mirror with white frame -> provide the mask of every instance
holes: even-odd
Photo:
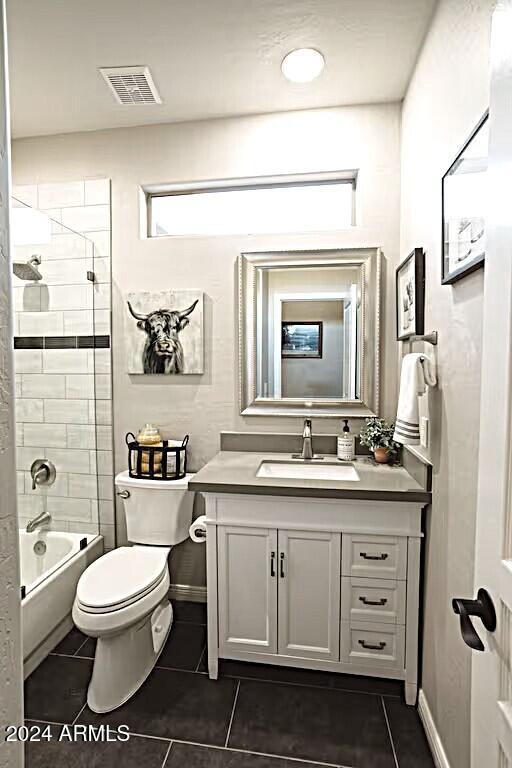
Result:
[[[381,292],[381,254],[378,248],[242,253],[239,260],[240,411],[244,415],[300,416],[365,416],[378,414],[379,398],[379,327]]]

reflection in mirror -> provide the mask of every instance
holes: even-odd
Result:
[[[380,251],[376,249],[363,249],[242,254],[239,265],[240,293],[240,390],[241,412],[246,415],[368,415],[377,413],[379,381]]]
[[[338,266],[334,268],[305,267],[267,270],[261,278],[261,302],[257,320],[261,342],[261,368],[259,374],[258,396],[277,399],[298,398],[313,399],[318,398],[357,399],[360,392],[357,361],[359,342],[358,314],[360,310],[360,271],[350,266]]]

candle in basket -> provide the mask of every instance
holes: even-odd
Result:
[[[137,435],[137,441],[140,445],[144,445],[156,447],[162,446],[162,438],[158,429],[151,424],[146,424],[143,429],[141,429]],[[150,452],[145,450],[142,454],[142,461],[141,468],[142,472],[150,472]],[[159,471],[161,468],[162,457],[161,452],[156,452],[154,456],[154,470]]]

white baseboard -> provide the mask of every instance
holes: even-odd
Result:
[[[169,591],[169,597],[173,599],[186,601],[206,603],[207,601],[207,588],[203,586],[172,584]]]
[[[418,712],[423,725],[436,767],[437,768],[451,768],[439,734],[436,727],[429,707],[428,702],[422,689],[420,689],[418,696]]]

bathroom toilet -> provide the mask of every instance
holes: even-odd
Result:
[[[115,481],[117,494],[123,498],[128,540],[134,545],[120,547],[102,556],[87,568],[78,582],[72,614],[75,625],[86,635],[97,638],[93,671],[88,690],[87,703],[91,710],[100,713],[111,711],[126,702],[139,688],[152,670],[164,646],[172,626],[173,612],[168,596],[170,581],[168,558],[171,547],[188,538],[192,515],[194,494],[187,490],[191,474],[179,480],[169,481],[134,479],[126,471],[119,474]]]

